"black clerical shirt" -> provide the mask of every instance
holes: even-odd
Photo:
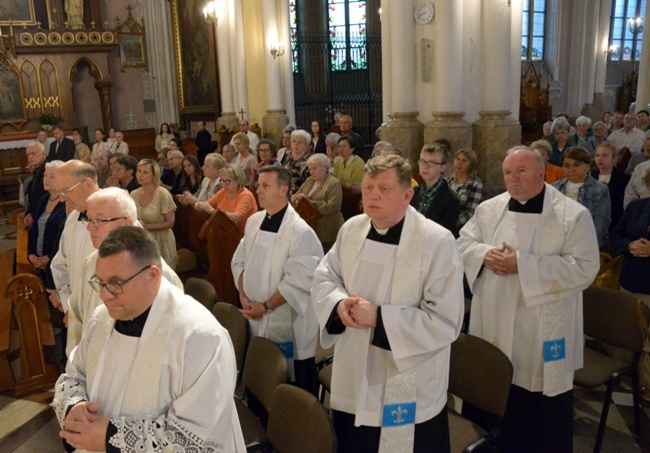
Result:
[[[288,208],[288,203],[283,209],[272,215],[265,214],[264,219],[260,227],[260,230],[275,233],[279,231],[283,218]]]
[[[522,213],[541,214],[543,210],[543,206],[545,191],[545,185],[544,185],[541,192],[537,195],[529,200],[524,204],[518,201],[513,198],[510,199],[508,207],[510,211]]]

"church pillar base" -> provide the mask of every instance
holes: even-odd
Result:
[[[262,121],[263,138],[267,138],[272,140],[280,147],[283,135],[283,131],[288,124],[288,117],[284,109],[279,109],[275,110],[267,110]]]
[[[429,143],[437,139],[447,139],[451,143],[453,151],[463,148],[471,148],[472,144],[471,124],[463,120],[464,112],[458,111],[456,112],[432,112],[433,120],[426,124],[424,131],[424,143]],[[449,156],[452,161],[454,156]]]
[[[238,127],[239,123],[238,117],[235,112],[223,112],[221,116],[217,119],[216,126],[216,131],[219,132],[223,126],[227,131],[234,127]]]
[[[480,119],[474,123],[472,129],[473,148],[478,156],[478,175],[483,181],[485,196],[489,198],[505,191],[502,172],[502,164],[506,151],[514,146],[521,144],[521,126],[518,122],[510,117],[511,111],[504,110],[502,111],[479,111]]]
[[[615,108],[611,101],[606,97],[604,93],[595,93],[594,95],[593,104],[587,104],[581,109],[581,114],[588,117],[592,120],[592,125],[598,121],[602,121],[602,113],[607,110],[613,112],[614,112]]]
[[[389,142],[403,151],[404,158],[408,160],[416,172],[418,167],[417,162],[421,150],[423,146],[423,138],[424,124],[416,119],[420,112],[397,112],[393,113],[388,113],[390,120],[387,125],[382,128],[382,140]]]

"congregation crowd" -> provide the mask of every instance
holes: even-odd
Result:
[[[401,445],[403,451],[449,451],[449,431],[446,410],[450,344],[458,337],[463,323],[465,298],[472,298],[468,332],[498,346],[514,364],[511,395],[498,438],[501,451],[572,451],[573,373],[582,366],[582,291],[593,282],[599,267],[599,250],[623,257],[620,285],[650,306],[650,120],[644,109],[638,113],[605,112],[599,120],[561,115],[545,125],[539,140],[504,151],[503,176],[507,192],[486,200],[476,152],[469,148],[455,149],[443,138],[424,145],[413,169],[397,144],[378,139],[370,151],[348,115],[338,114],[328,131],[318,119],[306,130],[287,126],[280,144],[251,132],[248,121],[241,119],[231,141],[215,151],[204,121],[198,121],[197,155],[183,153],[179,134],[165,122],[154,141],[157,158],[134,159],[121,131],[96,129],[91,148],[75,129],[72,141],[57,127],[52,140],[44,130],[25,148],[32,176],[25,186],[28,258],[50,293],[53,323],[68,331],[62,351],[51,351],[51,360],[66,368],[57,385],[54,404],[67,448],[114,451],[139,448],[160,452],[171,446],[210,451],[245,451],[233,397],[237,372],[229,334],[195,301],[183,293],[183,285],[175,270],[179,258],[173,228],[177,203],[208,213],[219,209],[238,225],[242,238],[231,264],[243,314],[253,333],[283,346],[294,384],[316,395],[319,387],[314,356],[317,344],[335,349],[330,404],[340,452],[390,451],[388,445]],[[313,229],[296,213],[293,204],[306,199],[320,212]],[[414,412],[405,424],[388,422],[386,414],[398,406]],[[342,210],[345,196],[361,202],[354,217]],[[550,347],[561,349],[561,357],[548,358]]]

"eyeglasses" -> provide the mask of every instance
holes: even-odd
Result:
[[[55,191],[59,196],[63,196],[64,197],[73,190],[80,185],[85,181],[85,179],[78,182],[71,187],[67,189],[61,190],[55,190]]]
[[[564,170],[569,171],[573,169],[574,170],[578,169],[582,166],[587,164],[583,162],[577,162],[573,164],[563,164],[562,167]]]
[[[425,160],[421,159],[417,161],[420,166],[425,166],[431,168],[435,167],[437,165],[441,166],[444,165],[444,164],[440,162],[431,161],[427,161]]]
[[[221,179],[222,186],[224,185],[228,185],[232,183],[235,180]]]
[[[149,265],[144,267],[136,273],[130,277],[123,281],[113,281],[106,283],[103,282],[95,275],[88,280],[88,282],[95,291],[100,292],[102,288],[104,288],[113,295],[121,295],[124,291],[122,287],[139,275],[152,266],[153,265]]]
[[[126,219],[126,217],[115,217],[117,218],[113,218],[99,219],[100,218],[94,219],[88,219],[88,223],[94,227],[96,228],[106,223],[112,222],[113,221]]]

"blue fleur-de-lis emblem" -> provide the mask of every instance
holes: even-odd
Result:
[[[395,417],[394,422],[396,424],[401,424],[405,422],[404,416],[408,415],[408,410],[404,408],[401,407],[403,406],[398,406],[398,408],[392,411],[391,414]]]
[[[562,345],[557,342],[555,342],[551,347],[551,349],[553,356],[555,359],[559,358],[562,351]]]

